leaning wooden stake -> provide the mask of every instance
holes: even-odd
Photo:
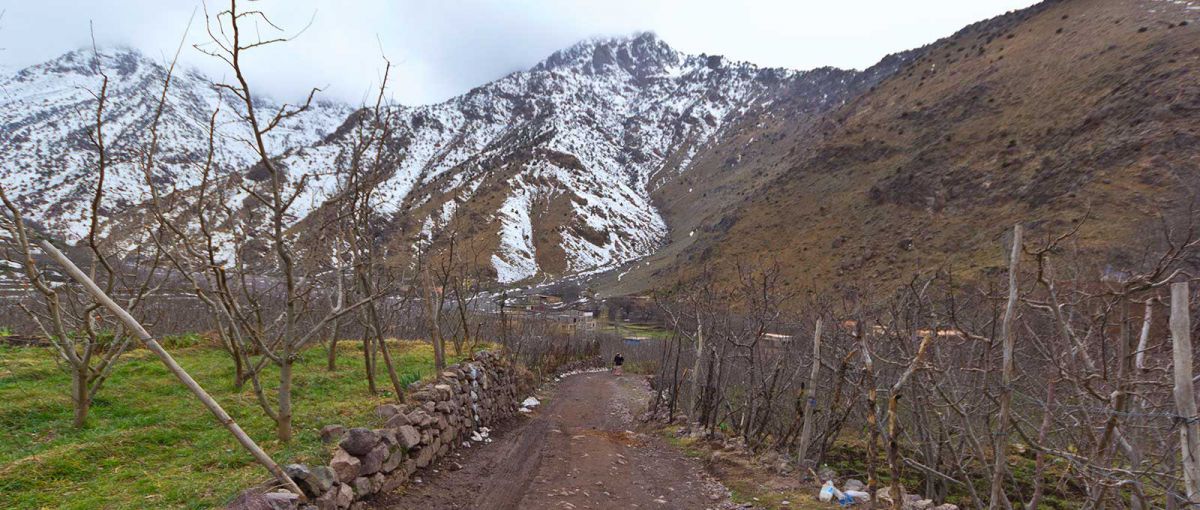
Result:
[[[1000,398],[1000,404],[994,450],[994,462],[989,510],[995,510],[1008,507],[1003,490],[1003,484],[1007,458],[1009,421],[1011,410],[1012,388],[1014,366],[1013,355],[1015,343],[1014,323],[1018,296],[1017,272],[1022,243],[1022,230],[1019,224],[1014,226],[1012,244],[1009,262],[1009,286],[1008,299],[1001,327],[1001,335],[1003,342],[1002,383]]]
[[[1193,382],[1193,355],[1190,331],[1189,291],[1187,282],[1179,282],[1171,285],[1171,313],[1169,322],[1173,344],[1174,396],[1178,414],[1183,422],[1180,432],[1182,461],[1186,494],[1189,502],[1194,504],[1200,502],[1200,425],[1198,421]]]
[[[813,344],[812,365],[809,380],[802,396],[804,400],[802,411],[803,423],[798,449],[797,462],[801,464],[806,462],[807,452],[811,438],[813,423],[815,421],[816,393],[820,367],[822,337],[822,321],[819,317],[816,322]]]
[[[173,358],[145,329],[137,320],[106,294],[83,272],[59,250],[46,240],[41,240],[40,246],[100,303],[121,320],[129,330],[133,332],[208,409],[235,437],[242,446],[280,482],[305,501],[305,494],[274,460],[254,442],[226,412]]]

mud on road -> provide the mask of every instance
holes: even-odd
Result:
[[[409,485],[396,493],[377,498],[372,506],[385,509],[470,509],[491,510],[522,509],[596,509],[619,508],[666,509],[724,509],[737,507],[729,501],[729,491],[705,472],[699,460],[688,458],[655,435],[636,432],[636,415],[645,409],[650,391],[643,377],[627,375],[618,378],[607,371],[569,376],[561,380],[532,415],[515,419],[504,429],[493,431],[491,444],[473,443],[470,448],[462,448],[436,465],[416,475]]]

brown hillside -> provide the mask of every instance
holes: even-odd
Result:
[[[766,118],[746,131],[776,134],[745,139],[741,152],[750,155],[735,164],[738,174],[767,176],[723,211],[708,216],[698,228],[674,229],[674,240],[685,246],[643,263],[619,283],[612,277],[602,283],[614,292],[632,292],[692,271],[700,262],[779,261],[792,284],[815,290],[861,278],[894,284],[916,270],[947,266],[969,274],[1001,261],[999,238],[1016,221],[1028,225],[1035,236],[1064,231],[1090,208],[1092,217],[1080,232],[1084,248],[1104,252],[1115,265],[1144,234],[1148,219],[1192,203],[1200,171],[1200,10],[1181,2],[1138,0],[1079,0],[1047,3],[976,24],[934,44],[889,79],[807,129],[790,129],[786,118]]]

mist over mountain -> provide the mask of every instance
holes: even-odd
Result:
[[[86,229],[86,214],[100,168],[93,134],[104,74],[108,77],[105,106],[102,116],[104,137],[110,160],[106,162],[106,216],[146,201],[148,192],[142,156],[149,141],[148,131],[157,109],[167,70],[158,62],[130,48],[109,48],[96,55],[92,50],[76,50],[49,61],[0,76],[0,178],[11,198],[24,208],[26,215],[49,232],[76,242]],[[221,177],[248,167],[257,160],[247,131],[234,115],[239,105],[231,94],[218,92],[210,78],[189,70],[176,70],[158,129],[158,156],[150,175],[165,189],[187,189],[199,184],[201,166],[208,152],[210,120],[214,123],[214,173]],[[346,105],[320,101],[300,115],[287,120],[269,136],[268,142],[275,151],[314,143],[336,129],[354,109]],[[272,115],[281,106],[265,98],[256,98],[262,116]]]

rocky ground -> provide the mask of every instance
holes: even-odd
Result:
[[[406,488],[374,500],[375,508],[402,509],[417,508],[440,509],[584,509],[593,508],[714,509],[737,508],[729,499],[729,491],[705,472],[703,464],[665,443],[660,435],[635,432],[637,415],[644,407],[651,393],[644,379],[636,376],[615,377],[606,371],[568,376],[548,391],[544,403],[526,416],[493,433],[494,441],[458,451],[412,480]]]

